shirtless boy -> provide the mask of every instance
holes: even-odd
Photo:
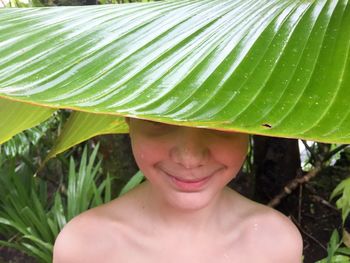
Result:
[[[91,263],[95,262],[112,263],[219,263],[223,262],[246,263],[300,263],[302,256],[302,239],[297,229],[287,217],[272,209],[249,200],[225,186],[236,175],[244,161],[247,151],[248,135],[197,128],[190,128],[134,119],[126,119],[129,125],[134,157],[140,169],[148,180],[138,187],[121,197],[111,202],[83,213],[68,223],[57,238],[54,249],[54,263]]]

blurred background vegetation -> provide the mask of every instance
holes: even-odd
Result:
[[[0,0],[0,6],[7,7],[32,7],[55,6],[76,6],[87,5],[108,4],[121,4],[125,3],[144,2],[149,2],[160,1],[158,0]]]
[[[74,147],[44,164],[43,161],[52,147],[71,111],[60,110],[44,123],[17,135],[0,147],[0,262],[52,262],[52,249],[55,238],[66,222],[81,212],[117,197],[143,180],[143,176],[139,173],[131,152],[130,143],[128,135],[109,135],[97,137]],[[250,198],[278,209],[289,217],[298,227],[304,238],[304,262],[350,262],[350,237],[348,233],[350,225],[348,217],[350,209],[350,148],[345,145],[335,145],[276,138],[253,136],[251,140],[249,155],[238,177],[229,186]],[[151,1],[101,0],[0,0],[0,6],[9,7],[22,7],[113,4]]]

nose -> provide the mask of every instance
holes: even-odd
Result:
[[[207,142],[202,130],[194,128],[183,127],[180,132],[179,132],[173,147],[170,152],[172,160],[177,163],[188,169],[199,167],[203,165],[208,161],[210,152],[207,146]]]

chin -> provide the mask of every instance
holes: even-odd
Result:
[[[210,196],[207,195],[207,193],[199,192],[180,192],[175,195],[169,197],[168,201],[169,205],[177,209],[186,211],[190,212],[191,211],[195,211],[200,210],[208,206],[210,203],[214,198]]]

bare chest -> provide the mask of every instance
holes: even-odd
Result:
[[[233,241],[231,242],[225,242],[222,240],[211,239],[213,240],[198,240],[191,242],[183,241],[179,240],[178,242],[161,240],[154,239],[150,238],[150,239],[127,240],[122,246],[116,246],[114,249],[104,253],[104,260],[100,260],[97,262],[110,263],[126,263],[130,262],[135,263],[152,263],[156,262],[179,263],[177,262],[186,263],[233,263],[231,262],[242,263],[261,262],[253,256],[251,252],[247,251],[243,243]]]

